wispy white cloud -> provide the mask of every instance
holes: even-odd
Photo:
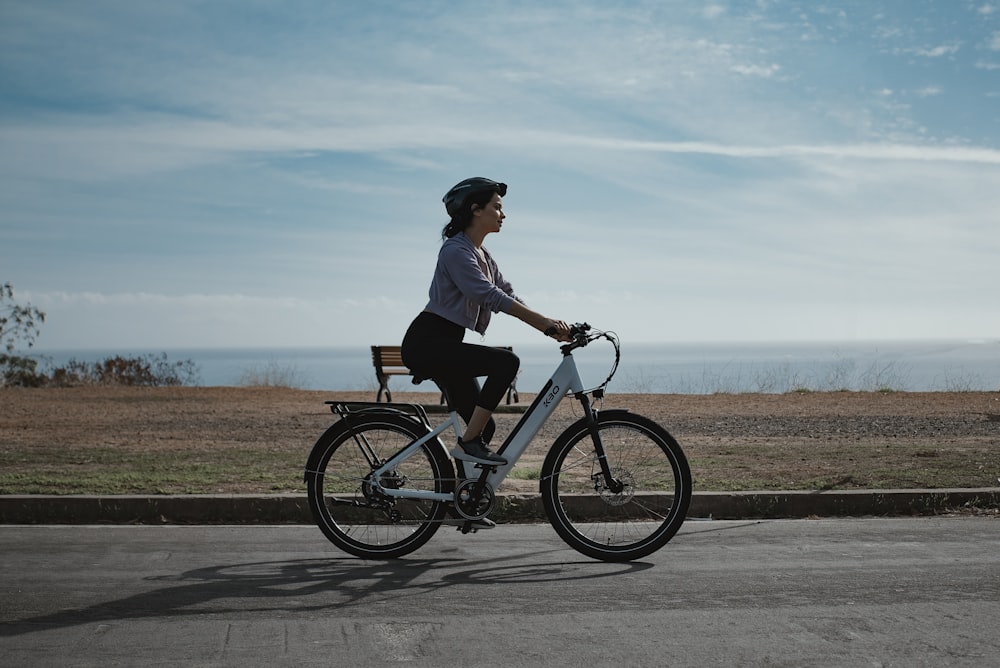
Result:
[[[262,4],[178,3],[102,5],[83,11],[73,3],[12,5],[0,30],[5,97],[0,124],[0,261],[20,291],[31,288],[51,304],[51,338],[225,343],[237,334],[245,344],[321,344],[349,334],[361,343],[402,328],[424,299],[442,218],[439,190],[473,172],[509,180],[509,226],[490,243],[519,289],[539,309],[575,318],[599,309],[611,326],[639,327],[636,303],[689,316],[683,336],[733,336],[733,321],[809,335],[803,314],[887,313],[866,331],[920,321],[919,314],[933,308],[943,323],[960,310],[966,326],[981,332],[1000,316],[969,317],[982,285],[999,281],[993,233],[1000,151],[988,77],[997,39],[995,3],[945,8],[949,21],[933,21],[918,8],[893,8],[873,17],[864,3],[835,7],[759,2],[749,9],[735,4],[554,2],[496,12],[485,30],[478,7],[400,2],[390,14],[363,3],[304,3],[295,14]],[[585,275],[588,289],[556,289]]]
[[[747,65],[737,64],[732,66],[731,70],[741,75],[754,76],[764,78],[772,78],[781,70],[781,66],[776,64],[766,65]]]
[[[38,342],[39,349],[69,349],[81,347],[81,341],[89,342],[84,347],[114,348],[140,345],[143,349],[199,347],[264,346],[279,344],[286,347],[331,345],[348,333],[355,341],[378,340],[387,321],[398,329],[403,315],[411,316],[412,305],[389,296],[358,299],[347,296],[307,299],[295,297],[262,297],[243,294],[181,294],[65,292],[42,293],[24,292],[25,298],[47,313],[46,327]],[[400,314],[387,320],[385,313]]]
[[[755,158],[784,158],[817,156],[880,160],[907,160],[996,164],[1000,161],[1000,149],[970,146],[885,143],[807,144],[732,144],[707,141],[658,141],[610,136],[600,131],[588,134],[542,129],[515,123],[482,134],[477,128],[444,126],[431,117],[416,117],[408,126],[364,124],[351,127],[322,125],[275,128],[216,121],[192,121],[185,119],[127,123],[79,123],[9,126],[0,129],[0,141],[17,160],[0,161],[0,169],[8,175],[33,173],[40,176],[85,180],[128,178],[222,162],[234,155],[279,154],[289,155],[299,152],[362,152],[452,150],[471,145],[490,146],[510,152],[542,153],[564,149],[599,150],[632,153],[698,154]],[[304,176],[296,178],[322,188],[391,192],[384,185],[349,183]],[[917,92],[922,96],[938,95],[941,89],[930,88]]]
[[[726,13],[726,8],[723,6],[715,4],[709,4],[704,7],[702,11],[703,16],[708,19],[715,19]]]
[[[909,51],[915,54],[930,58],[937,58],[954,54],[958,52],[961,46],[957,44],[947,44],[928,48],[916,48]]]
[[[1000,150],[974,147],[877,144],[786,145],[774,146],[725,145],[702,142],[648,142],[607,138],[564,137],[559,138],[549,135],[549,145],[573,144],[628,151],[646,151],[682,154],[702,154],[732,157],[757,158],[793,158],[810,156],[872,160],[890,160],[1000,164]],[[545,137],[538,137],[538,141],[545,141]]]

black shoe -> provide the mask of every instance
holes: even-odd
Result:
[[[507,460],[501,456],[489,450],[480,437],[477,437],[468,443],[459,438],[458,441],[458,448],[452,451],[452,455],[458,459],[490,465],[507,465]]]

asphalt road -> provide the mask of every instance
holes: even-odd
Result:
[[[506,525],[466,537],[446,528],[410,558],[391,562],[365,562],[340,553],[313,527],[99,526],[0,526],[0,664],[7,666],[294,666],[449,665],[472,666],[990,666],[1000,661],[1000,521],[986,518],[938,517],[932,518],[688,522],[670,544],[643,562],[611,565],[587,559],[565,546],[548,525]]]

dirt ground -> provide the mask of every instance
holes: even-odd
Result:
[[[121,493],[246,493],[302,491],[301,469],[313,443],[335,420],[324,400],[373,400],[372,393],[322,392],[270,388],[151,388],[89,387],[58,389],[0,389],[0,493],[89,493],[97,478],[111,476],[133,481],[120,487]],[[626,408],[662,423],[687,451],[698,490],[777,489],[1000,487],[1000,393],[808,392],[786,394],[655,395],[651,394],[610,395],[604,403],[606,408]],[[537,490],[533,476],[552,441],[565,426],[581,416],[577,403],[566,399],[505,484],[506,491]],[[398,392],[395,400],[436,405],[437,394]],[[498,438],[506,436],[521,415],[498,414]],[[182,474],[201,461],[200,474]],[[533,397],[522,394],[520,406],[527,406]],[[216,475],[217,461],[230,468]],[[161,476],[144,469],[165,468]]]

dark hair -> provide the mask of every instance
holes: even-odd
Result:
[[[494,194],[498,194],[498,190],[494,189],[489,189],[471,193],[461,204],[452,216],[450,222],[442,229],[442,239],[450,238],[463,231],[470,225],[473,217],[473,211],[475,207],[484,208],[492,199]]]

